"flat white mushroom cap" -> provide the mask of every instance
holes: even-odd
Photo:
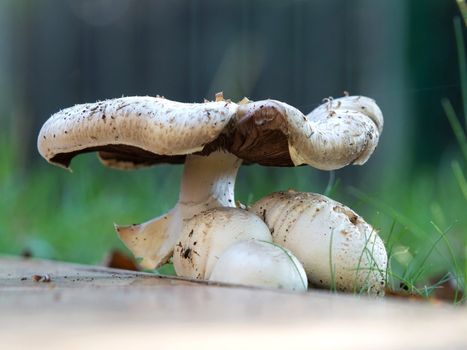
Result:
[[[324,170],[336,169],[351,164],[363,164],[376,148],[383,125],[383,119],[381,111],[372,99],[361,96],[347,96],[324,103],[307,115],[286,103],[274,100],[268,100],[238,104],[223,100],[201,103],[181,103],[158,97],[136,96],[126,97],[79,105],[57,112],[44,124],[38,137],[38,148],[41,155],[53,164],[68,167],[72,158],[80,153],[97,151],[105,165],[118,168],[129,169],[161,163],[183,163],[187,154],[208,155],[214,151],[221,150],[234,154],[246,164],[255,163],[268,166],[295,166],[305,164]]]
[[[81,152],[100,151],[104,160],[109,159],[106,165],[124,168],[132,168],[138,165],[145,165],[158,162],[157,156],[173,156],[190,154],[201,151],[204,146],[217,138],[236,113],[237,105],[226,101],[210,102],[198,104],[182,103],[168,100],[164,98],[145,96],[133,96],[74,106],[56,113],[44,124],[38,137],[38,148],[41,155],[50,162],[58,165],[67,166],[74,155]],[[167,157],[160,157],[160,162],[169,161]],[[175,157],[175,162],[183,162],[183,158],[177,161]]]
[[[199,213],[186,222],[183,228],[180,240],[175,247],[173,259],[174,267],[178,276],[200,279],[209,279],[214,266],[224,251],[235,242],[254,239],[272,242],[272,238],[269,230],[265,223],[256,215],[245,210],[236,208],[215,208]]]
[[[253,240],[236,242],[225,250],[215,265],[209,279],[213,281],[252,286],[283,289],[297,291],[306,291],[308,286],[307,277],[302,265],[292,253],[286,249],[268,242]]]
[[[289,249],[303,265],[310,281],[315,285],[347,291],[358,292],[364,291],[373,294],[384,294],[387,263],[387,254],[383,243],[376,231],[351,209],[322,195],[316,194],[290,191],[274,193],[261,199],[252,206],[251,210],[263,219],[271,230],[274,242]]]

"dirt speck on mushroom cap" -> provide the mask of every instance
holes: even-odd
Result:
[[[254,214],[242,209],[234,208],[215,208],[199,213],[185,223],[179,242],[175,246],[173,259],[174,265],[177,275],[187,277],[202,279],[208,279],[215,264],[224,250],[237,241],[256,239],[266,241],[272,241],[271,235],[268,228],[264,222]]]

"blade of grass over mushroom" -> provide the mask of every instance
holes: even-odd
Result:
[[[273,242],[261,240],[258,240],[261,242],[273,245],[273,246],[277,247],[284,252],[294,267],[297,273],[300,278],[302,284],[305,290],[307,287],[307,283],[303,278],[301,273],[296,263],[292,257],[289,251],[280,245],[277,244]]]
[[[367,248],[367,245],[370,239],[371,235],[369,235],[366,239],[364,245],[364,247],[360,254],[357,265],[355,269],[355,279],[353,293],[357,293],[359,294],[363,293],[365,286],[364,282],[360,287],[358,293],[357,291],[359,272],[363,270],[367,270],[369,269],[362,268],[361,265],[363,257]],[[371,272],[372,271],[368,271],[366,279],[368,279]]]
[[[388,272],[391,268],[391,263],[392,252],[393,246],[394,246],[392,242],[394,229],[395,229],[396,221],[395,219],[392,219],[392,222],[389,230],[388,235],[386,239],[386,245],[388,252],[388,268],[386,269],[386,273],[385,277],[386,285],[388,284]]]
[[[381,271],[378,267],[378,263],[374,257],[375,242],[373,242],[371,252],[368,248],[368,244],[372,237],[373,231],[366,239],[364,243],[364,246],[360,254],[357,265],[355,269],[355,277],[353,293],[357,293],[357,289],[360,271],[367,271],[364,283],[362,283],[359,289],[358,294],[363,294],[368,287],[368,283],[372,272],[376,270],[380,272],[383,279],[387,284],[386,276],[387,268],[385,272]],[[364,254],[370,262],[370,267],[363,267],[361,266]]]
[[[336,292],[337,292],[336,279],[336,267],[334,263],[333,262],[333,242],[334,230],[331,230],[330,236],[329,249],[329,253],[328,251],[329,257],[329,264],[331,279],[331,291]]]

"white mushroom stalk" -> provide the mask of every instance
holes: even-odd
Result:
[[[183,228],[184,221],[191,218],[196,214],[212,208],[223,207],[235,207],[234,188],[236,176],[241,160],[229,153],[218,151],[206,156],[189,155],[186,160],[182,180],[179,200],[173,209],[166,214],[139,225],[116,226],[116,230],[122,240],[125,244],[140,261],[140,265],[149,269],[155,268],[168,261],[172,255],[174,247],[179,238]]]
[[[322,195],[302,192],[289,191],[275,193],[265,197],[254,204],[250,210],[258,215],[265,221],[272,233],[274,242],[290,250],[303,265],[309,279],[312,284],[326,288],[335,288],[342,291],[363,292],[379,295],[384,294],[387,263],[387,254],[383,243],[376,231],[357,214],[349,208]]]

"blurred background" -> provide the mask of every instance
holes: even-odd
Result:
[[[161,166],[133,172],[120,172],[103,168],[93,154],[78,157],[72,164],[73,174],[48,165],[36,151],[36,139],[40,126],[55,111],[75,104],[129,95],[162,95],[172,100],[194,102],[212,99],[219,90],[234,101],[246,96],[252,100],[272,98],[284,101],[307,113],[329,96],[340,97],[346,92],[374,97],[385,115],[385,127],[379,146],[370,161],[363,167],[350,167],[330,173],[306,167],[279,169],[250,166],[241,168],[235,193],[240,201],[249,203],[271,192],[291,188],[302,191],[325,193],[355,209],[380,231],[391,255],[393,287],[429,294],[440,284],[449,280],[462,290],[465,279],[467,224],[467,184],[465,180],[467,149],[457,142],[465,136],[462,85],[467,79],[465,70],[465,46],[459,38],[466,32],[460,9],[466,3],[453,0],[354,0],[241,0],[237,1],[209,0],[80,0],[1,0],[0,5],[0,253],[17,254],[86,263],[101,263],[112,249],[125,250],[113,231],[113,223],[127,224],[145,221],[171,208],[177,200],[181,166]]]

